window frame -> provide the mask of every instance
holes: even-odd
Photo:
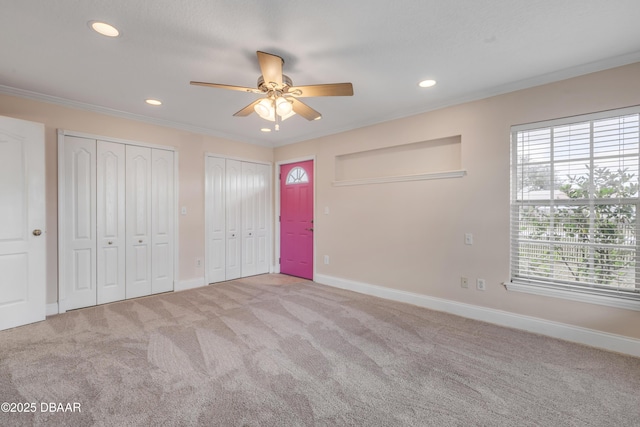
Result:
[[[511,164],[510,171],[510,223],[509,227],[510,245],[509,281],[503,284],[508,290],[532,294],[541,295],[640,311],[640,239],[638,235],[640,231],[640,195],[632,198],[636,209],[635,222],[635,260],[633,268],[635,268],[635,289],[630,291],[600,286],[595,283],[575,285],[555,278],[545,280],[541,277],[524,277],[517,274],[516,262],[521,259],[517,254],[518,246],[521,241],[518,218],[520,206],[530,205],[539,206],[553,206],[552,186],[549,192],[550,199],[540,199],[540,203],[530,200],[518,199],[518,172],[520,171],[518,161],[518,136],[520,132],[549,129],[588,122],[592,128],[594,123],[600,120],[640,114],[640,106],[629,107],[532,123],[511,126],[510,157]],[[591,164],[598,159],[593,150],[593,138],[591,134],[589,138],[591,147],[588,157]],[[554,180],[555,159],[549,158],[551,172],[549,178]],[[597,203],[603,199],[589,197],[583,200],[593,203]],[[616,198],[612,198],[620,205],[628,203]],[[638,147],[638,160],[640,169],[640,141]],[[574,155],[570,156],[569,160],[575,159]],[[582,154],[579,160],[583,160]],[[592,243],[592,247],[598,244]]]
[[[309,176],[308,171],[304,168],[300,166],[294,166],[288,173],[285,179],[285,185],[289,185],[308,184],[309,182]],[[298,178],[293,178],[293,173],[298,171],[302,171]],[[291,177],[291,182],[290,180]]]

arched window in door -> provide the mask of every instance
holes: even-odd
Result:
[[[306,171],[301,167],[297,166],[292,169],[288,174],[286,180],[286,185],[304,183],[309,183],[309,178]]]

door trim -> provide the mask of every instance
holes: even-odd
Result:
[[[274,273],[280,273],[280,264],[278,259],[281,253],[281,248],[280,235],[281,229],[279,220],[281,212],[280,176],[281,166],[283,165],[305,161],[313,160],[313,204],[314,222],[313,245],[313,252],[314,256],[313,263],[313,279],[315,282],[316,274],[316,257],[317,253],[316,248],[315,229],[317,229],[316,212],[316,193],[317,183],[316,179],[317,173],[317,163],[315,155],[311,155],[284,160],[276,162],[276,168],[274,176],[275,196],[274,238],[275,246],[273,261],[273,267],[272,269]]]

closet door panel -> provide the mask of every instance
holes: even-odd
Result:
[[[66,137],[64,148],[65,209],[66,217],[61,221],[65,221],[64,249],[65,253],[65,285],[65,300],[61,301],[63,311],[95,305],[96,301],[96,196],[95,192],[96,182],[96,140],[76,137]]]
[[[153,294],[171,291],[174,287],[173,279],[174,263],[173,253],[174,241],[173,234],[174,212],[174,153],[166,150],[152,149],[152,222],[152,283],[151,290]]]
[[[126,254],[127,258],[126,275],[126,298],[132,298],[151,294],[152,279],[151,264],[151,235],[152,231],[151,224],[151,176],[152,164],[150,148],[127,145],[126,150]]]
[[[242,258],[241,243],[241,236],[242,230],[241,226],[242,218],[241,213],[242,187],[242,177],[241,162],[233,160],[226,160],[226,192],[225,196],[226,214],[226,270],[225,274],[226,280],[229,280],[241,277]]]
[[[207,218],[206,224],[207,248],[206,277],[207,283],[214,283],[226,280],[226,240],[225,238],[226,226],[225,193],[225,159],[214,157],[207,157],[207,166],[205,187],[206,199],[205,214]]]
[[[106,141],[97,141],[97,148],[97,261],[97,303],[102,304],[125,299],[126,286],[125,281],[125,267],[126,263],[125,244],[125,145]]]
[[[258,164],[256,168],[256,178],[255,185],[256,191],[255,196],[256,222],[255,226],[256,244],[256,270],[255,274],[263,274],[269,272],[270,237],[270,197],[271,165]]]
[[[257,209],[256,172],[257,164],[253,163],[243,162],[241,166],[242,176],[242,195],[241,212],[242,222],[241,226],[242,230],[242,260],[241,273],[242,277],[255,275],[257,270],[256,265],[256,248],[257,242],[256,237]]]

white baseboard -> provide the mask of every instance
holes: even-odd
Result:
[[[181,281],[176,283],[174,287],[174,291],[181,291],[196,288],[205,286],[206,282],[204,277],[199,277],[201,278],[197,278]]]
[[[640,340],[623,336],[557,322],[469,304],[364,283],[320,274],[316,274],[315,279],[317,283],[391,300],[407,303],[468,318],[535,333],[612,351],[640,357]]]
[[[46,316],[50,316],[59,314],[59,309],[58,304],[56,301],[55,303],[47,304],[46,307]]]

